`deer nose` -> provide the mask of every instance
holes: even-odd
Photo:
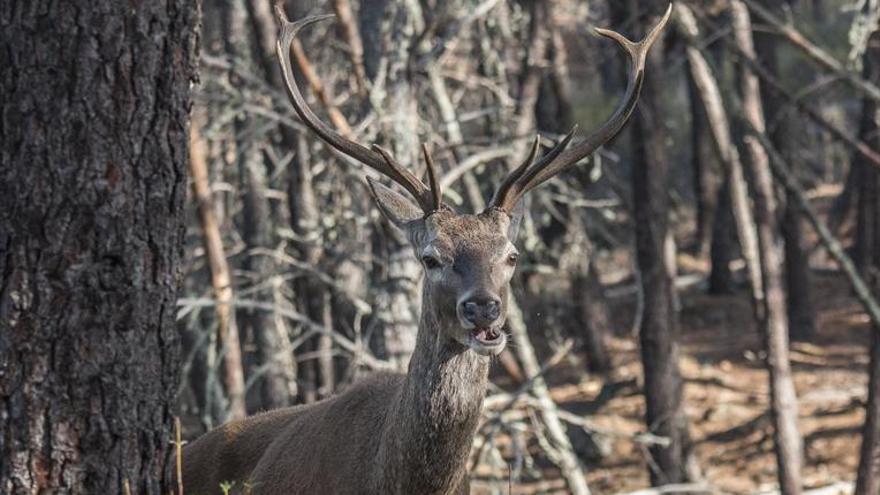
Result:
[[[478,327],[482,327],[489,326],[499,318],[501,305],[499,299],[493,296],[483,295],[471,297],[461,303],[461,314],[464,319]]]

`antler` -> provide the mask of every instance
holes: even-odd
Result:
[[[359,161],[396,182],[409,192],[416,200],[426,215],[441,208],[440,191],[435,180],[431,180],[432,188],[428,187],[416,176],[397,162],[389,152],[376,145],[370,149],[344,136],[320,120],[307,104],[294,78],[290,56],[290,49],[298,34],[302,29],[312,24],[334,17],[334,15],[323,15],[310,17],[294,22],[288,20],[280,0],[274,4],[275,15],[280,26],[276,50],[283,75],[293,107],[305,125],[314,131],[324,141],[339,151]],[[428,165],[429,177],[435,176],[433,164],[425,149]]]
[[[538,142],[537,138],[528,158],[505,178],[490,202],[488,208],[497,208],[511,213],[517,203],[527,192],[577,163],[617,135],[631,115],[637,103],[643,82],[646,55],[667,23],[672,13],[671,3],[664,16],[640,43],[632,42],[619,33],[609,30],[597,28],[595,32],[617,42],[629,55],[631,68],[625,94],[623,100],[611,117],[597,130],[580,143],[570,149],[566,149],[576,130],[576,126],[552,149],[535,163]]]

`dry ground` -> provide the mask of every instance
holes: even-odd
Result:
[[[698,289],[683,292],[681,316],[682,374],[685,380],[685,400],[696,457],[708,483],[723,493],[753,493],[775,487],[775,463],[768,409],[767,375],[763,367],[759,342],[746,296],[708,296]],[[800,403],[800,423],[805,442],[806,459],[805,484],[813,488],[839,481],[853,481],[858,460],[859,435],[865,398],[868,332],[867,318],[849,292],[845,279],[836,273],[816,274],[816,301],[819,332],[811,344],[794,344],[791,355]],[[644,407],[640,387],[640,368],[636,340],[630,335],[617,335],[612,342],[616,372],[610,383],[582,375],[580,358],[564,362],[549,373],[553,396],[563,409],[589,417],[597,426],[623,435],[603,438],[611,452],[599,461],[588,462],[588,479],[594,494],[611,494],[632,491],[649,486],[645,449],[626,436],[642,432]],[[551,464],[525,473],[521,484],[513,484],[512,493],[565,493],[564,484]],[[613,305],[619,328],[630,328],[633,310],[630,301]],[[507,494],[507,482],[484,483],[477,469],[476,493],[492,493],[491,486]]]

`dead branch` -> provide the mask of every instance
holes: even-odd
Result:
[[[199,220],[202,227],[203,240],[208,259],[212,285],[216,301],[216,309],[218,320],[218,334],[223,352],[224,384],[230,401],[229,412],[231,418],[237,419],[244,418],[246,414],[244,399],[245,387],[238,331],[230,305],[233,295],[231,278],[218,223],[214,215],[212,198],[208,174],[206,153],[198,132],[198,126],[194,125],[190,127],[190,172],[193,178],[192,183],[193,195],[197,205]]]
[[[780,20],[762,5],[754,0],[742,0],[755,15],[772,26],[792,44],[823,67],[835,73],[866,96],[876,101],[880,101],[880,88],[856,74],[846,69],[840,62],[827,52],[811,42],[802,34],[792,26]]]
[[[825,222],[820,219],[817,213],[810,203],[803,189],[785,161],[763,133],[757,132],[753,127],[747,126],[748,132],[757,139],[767,152],[770,157],[772,171],[782,184],[796,199],[811,225],[819,237],[821,242],[840,266],[847,278],[855,293],[871,320],[875,329],[880,329],[880,305],[874,296],[843,247],[831,232]]]
[[[561,423],[556,405],[551,398],[533,347],[530,342],[520,306],[511,294],[508,312],[508,323],[517,355],[525,373],[532,378],[530,382],[533,394],[537,398],[542,421],[558,453],[558,466],[566,480],[570,491],[576,495],[588,495],[590,491],[585,479],[582,467],[573,450],[569,439]]]
[[[353,14],[349,0],[333,0],[332,5],[338,21],[342,26],[343,35],[348,46],[347,54],[353,67],[359,94],[366,94],[367,82],[363,57],[363,45],[359,30]]]

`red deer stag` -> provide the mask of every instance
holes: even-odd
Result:
[[[485,211],[474,215],[457,213],[443,203],[434,166],[425,147],[428,185],[401,165],[385,150],[375,145],[371,149],[347,139],[321,121],[309,107],[291,74],[290,45],[302,28],[332,16],[318,16],[290,23],[279,4],[275,6],[281,32],[276,48],[293,107],[304,123],[329,145],[386,176],[404,188],[416,202],[379,183],[367,180],[376,204],[389,221],[405,232],[425,271],[420,322],[415,350],[405,375],[385,374],[356,383],[343,393],[318,403],[276,410],[224,424],[183,448],[183,484],[188,495],[220,493],[221,482],[234,482],[237,490],[262,495],[319,494],[452,494],[469,492],[466,462],[478,422],[488,379],[490,357],[501,352],[507,340],[504,331],[509,287],[518,256],[514,243],[521,215],[516,206],[527,192],[590,155],[619,132],[636,106],[643,80],[645,55],[669,19],[671,8],[642,42],[634,43],[614,31],[598,29],[598,33],[617,42],[630,57],[630,69],[625,96],[616,111],[597,131],[569,149],[574,130],[538,160],[539,140],[535,140],[528,157],[502,181]]]

